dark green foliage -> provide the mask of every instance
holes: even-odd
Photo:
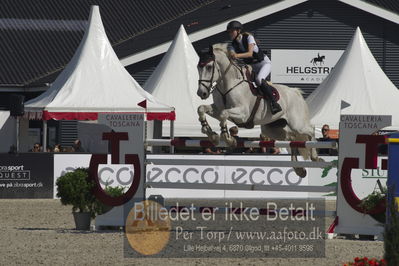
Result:
[[[106,186],[104,190],[106,193],[112,197],[115,197],[123,195],[124,191],[124,188],[122,187],[112,187]],[[112,206],[108,206],[103,204],[103,203],[98,200],[97,200],[94,207],[96,215],[100,215],[105,213],[112,209]]]
[[[111,206],[107,206],[102,203],[93,195],[92,190],[94,188],[95,184],[89,180],[88,176],[89,174],[87,168],[78,168],[72,172],[69,172],[62,176],[57,180],[56,184],[58,188],[57,197],[60,197],[62,205],[72,205],[72,211],[75,212],[77,211],[82,212],[90,212],[93,219],[97,215],[103,214],[113,208]],[[123,195],[124,189],[123,187],[112,187],[106,186],[105,191],[108,194],[113,197],[119,196]]]
[[[359,206],[363,209],[365,213],[368,211],[373,210],[382,200],[386,198],[387,188],[383,187],[381,192],[375,190],[370,194],[362,200]],[[386,217],[385,212],[381,212],[383,213],[374,214],[370,214],[375,220],[383,224],[385,224]]]
[[[106,186],[105,191],[106,193],[112,197],[115,197],[123,195],[124,191],[124,188],[122,187],[112,187]]]
[[[332,168],[337,168],[338,164],[338,160],[334,160],[330,162],[332,163],[331,165],[324,168],[322,172],[322,176],[321,177],[323,178],[327,176],[330,170],[334,169]],[[338,176],[338,171],[337,174]]]
[[[91,191],[95,184],[88,180],[88,169],[83,168],[79,168],[71,172],[69,172],[59,178],[56,183],[57,187],[57,195],[61,200],[62,205],[72,205],[72,212],[91,212],[93,219],[95,215],[94,208],[96,198]]]
[[[374,191],[366,197],[364,198],[359,206],[366,211],[368,211],[374,209],[379,203],[384,197],[385,199],[386,192],[386,188],[384,188],[382,192],[376,191]]]

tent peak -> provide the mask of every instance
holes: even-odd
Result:
[[[170,113],[175,109],[162,103],[143,89],[127,71],[121,63],[110,43],[105,31],[101,18],[99,6],[91,6],[89,21],[86,27],[85,33],[73,57],[48,90],[39,96],[27,102],[25,106],[28,112],[43,113],[43,117],[58,119],[79,120],[95,118],[98,112],[144,112],[143,108],[136,105],[138,103],[146,100],[147,104],[146,114],[153,112],[154,113],[171,114],[171,119],[175,115]]]
[[[399,91],[382,70],[369,48],[365,40],[359,27],[357,27],[354,34],[347,46],[345,51],[328,76],[312,93],[306,100],[309,106],[309,111],[312,122],[317,128],[326,123],[335,128],[339,125],[339,113],[391,115],[399,112],[397,102],[399,102]],[[341,100],[350,104],[341,113]],[[393,116],[393,126],[399,126],[399,117]]]

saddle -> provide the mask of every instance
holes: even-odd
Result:
[[[262,94],[260,90],[256,87],[254,86],[255,78],[255,74],[252,70],[252,67],[247,65],[245,65],[245,69],[244,72],[250,88],[251,92],[254,96],[260,97],[266,100],[268,100],[268,98],[267,96]],[[268,85],[272,87],[272,92],[274,100],[277,101],[281,98],[280,97],[279,93],[275,87],[269,82],[268,81]]]
[[[253,120],[258,109],[261,101],[261,99],[268,100],[267,96],[262,94],[260,90],[254,86],[255,77],[255,73],[253,72],[251,67],[245,64],[243,72],[245,73],[246,80],[248,83],[252,94],[257,97],[255,104],[248,119],[245,123],[234,123],[239,127],[243,128],[252,129],[254,126],[254,122]],[[273,87],[271,83],[267,84],[272,87],[272,93],[273,97],[277,102],[280,98],[280,97],[279,93],[275,87]]]

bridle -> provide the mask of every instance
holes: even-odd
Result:
[[[217,69],[219,73],[219,78],[215,81],[212,79],[214,78],[216,61],[214,56],[208,60],[204,62],[199,62],[198,65],[200,67],[204,67],[211,62],[213,62],[212,67],[212,74],[210,79],[209,80],[199,79],[198,82],[199,86],[201,85],[205,87],[206,88],[209,95],[213,93],[216,87],[217,91],[221,94],[223,101],[223,102],[226,106],[227,99],[226,97],[228,93],[230,93],[233,89],[239,85],[244,82],[246,82],[250,83],[251,82],[246,80],[241,68],[235,63],[234,63],[232,59],[229,59],[229,64],[225,71],[224,70],[223,76],[220,72],[220,70],[218,67]],[[232,66],[235,66],[240,72],[242,76],[242,80],[235,85],[224,93],[222,91],[221,92],[217,86],[222,79]],[[209,85],[204,84],[204,82],[208,83]]]
[[[217,81],[213,81],[215,70],[216,67],[215,66],[216,62],[214,57],[212,57],[212,58],[204,62],[200,62],[199,61],[198,66],[202,68],[204,67],[211,62],[213,62],[212,67],[212,74],[210,79],[209,80],[199,79],[198,82],[199,87],[201,85],[206,88],[209,94],[212,94],[217,85],[220,81],[222,76],[220,74],[219,69],[218,67],[219,76],[220,76],[218,80]],[[209,85],[203,84],[206,83],[204,82],[209,83]]]

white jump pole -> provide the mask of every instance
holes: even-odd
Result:
[[[289,148],[324,148],[337,149],[337,145],[336,142],[330,142],[308,141],[304,142],[288,141],[243,141],[238,143],[237,147],[243,147],[247,148],[254,147],[252,148],[261,147],[266,147]],[[214,146],[210,141],[196,140],[165,139],[148,139],[144,142],[146,146],[158,146],[181,147],[212,147]],[[221,141],[216,147],[228,147],[225,142]]]
[[[42,142],[43,152],[46,152],[47,150],[47,120],[43,120],[43,129]]]
[[[170,120],[170,138],[173,139],[174,139],[174,120]],[[171,146],[170,151],[171,154],[174,154],[175,153],[175,149],[174,146]]]

